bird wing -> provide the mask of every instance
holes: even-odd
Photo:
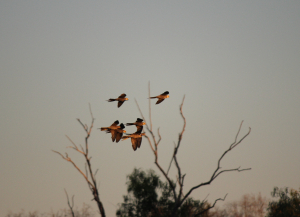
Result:
[[[137,140],[135,138],[131,138],[132,146],[132,147],[135,152],[137,148]]]
[[[126,96],[126,94],[124,93],[122,94],[117,98],[125,98]]]
[[[123,133],[117,132],[116,137],[116,143],[118,143],[122,137],[123,135]]]
[[[136,139],[137,143],[137,147],[140,148],[142,140],[142,137]]]
[[[143,122],[143,119],[137,118],[137,121],[135,122]]]
[[[159,101],[156,102],[156,104],[162,103],[161,102],[165,100],[161,98],[157,100]]]
[[[117,126],[119,123],[119,121],[117,120],[110,126]]]
[[[118,101],[118,108],[125,102],[123,101]]]
[[[114,130],[109,131],[111,132],[112,143],[113,142],[114,142],[118,133]]]

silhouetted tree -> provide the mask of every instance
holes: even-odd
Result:
[[[211,184],[217,177],[223,173],[228,172],[236,171],[241,172],[241,171],[250,170],[251,168],[244,169],[240,169],[240,167],[229,169],[221,169],[221,161],[225,155],[239,145],[251,132],[251,127],[249,130],[242,138],[238,140],[239,133],[242,126],[242,122],[235,137],[234,142],[224,152],[219,159],[216,168],[212,173],[211,177],[206,181],[198,184],[192,187],[185,193],[183,192],[184,180],[186,174],[182,173],[177,156],[185,129],[186,124],[186,120],[183,114],[182,109],[184,101],[184,96],[180,108],[180,113],[183,120],[183,128],[179,135],[177,143],[174,148],[173,155],[171,159],[169,169],[165,171],[158,161],[158,146],[161,140],[161,136],[159,130],[157,131],[159,139],[157,141],[152,128],[151,110],[150,93],[150,81],[149,84],[149,120],[150,124],[146,122],[146,128],[150,135],[146,137],[148,141],[155,158],[155,164],[166,179],[170,188],[171,189],[174,203],[172,209],[171,217],[176,217],[179,213],[180,207],[183,206],[193,191],[201,187]],[[174,161],[177,171],[176,184],[172,181],[168,174],[172,161]],[[218,200],[222,200],[224,201],[227,195],[227,194],[222,198],[218,198],[206,209],[198,212],[195,216],[199,216],[208,210],[214,207]],[[136,100],[136,103],[140,112],[140,113],[144,120],[145,118]]]
[[[251,132],[251,127],[249,130],[242,138],[238,139],[239,134],[242,126],[243,120],[241,123],[233,143],[225,150],[218,160],[216,168],[212,172],[211,178],[192,187],[185,192],[183,191],[185,176],[182,172],[177,156],[185,130],[186,125],[186,121],[182,110],[184,102],[184,96],[180,108],[180,113],[183,120],[183,126],[182,130],[179,134],[177,144],[176,142],[168,170],[165,170],[160,164],[158,160],[158,146],[162,138],[158,129],[157,133],[159,137],[157,141],[152,128],[150,92],[150,82],[149,85],[149,125],[145,120],[146,124],[145,127],[149,134],[145,136],[148,141],[154,156],[155,164],[163,175],[166,180],[161,186],[160,182],[157,182],[157,188],[163,188],[162,195],[158,202],[164,202],[162,206],[157,206],[155,199],[155,190],[149,191],[148,194],[149,198],[143,198],[143,203],[140,203],[138,195],[135,195],[136,198],[124,197],[125,203],[128,208],[128,216],[132,216],[130,213],[135,212],[139,216],[150,210],[151,215],[157,216],[161,209],[163,214],[172,217],[185,216],[181,213],[193,212],[192,216],[203,216],[209,210],[214,207],[219,200],[225,200],[227,194],[222,198],[215,199],[213,203],[210,204],[205,200],[201,202],[191,198],[191,193],[198,188],[211,184],[222,173],[235,171],[240,172],[251,169],[252,168],[241,169],[238,167],[236,168],[222,169],[221,162],[227,153],[231,151],[239,145]],[[88,142],[93,126],[94,120],[91,108],[90,109],[92,120],[90,127],[80,121],[80,119],[77,119],[80,124],[86,132],[85,143],[85,147],[79,147],[68,137],[73,146],[69,146],[84,157],[86,165],[86,169],[85,173],[81,170],[73,160],[69,157],[67,153],[64,155],[59,152],[55,151],[54,152],[60,155],[65,160],[71,163],[84,178],[86,181],[95,201],[96,201],[100,213],[102,217],[105,217],[105,213],[103,205],[101,201],[96,181],[95,174],[92,169],[91,162],[91,158],[89,155]],[[175,165],[177,172],[176,182],[172,181],[168,173],[173,161]],[[143,119],[145,119],[136,100],[136,103]],[[152,182],[156,180],[154,175],[150,181]],[[122,215],[122,206],[120,209],[119,215]],[[69,203],[69,208],[72,208]],[[134,201],[136,204],[132,205]],[[137,210],[133,210],[134,207]]]
[[[170,216],[172,212],[172,209],[175,203],[172,190],[167,182],[163,183],[160,179],[158,175],[152,170],[147,171],[147,173],[139,169],[134,169],[132,173],[127,176],[127,187],[128,195],[123,196],[124,202],[120,206],[116,213],[117,217],[157,217]],[[197,200],[193,200],[192,198],[188,198],[178,211],[178,216],[185,217],[191,217],[207,208],[209,206],[206,202],[202,203]],[[203,214],[202,216],[208,216]],[[207,210],[206,214],[209,212]]]
[[[299,191],[292,189],[289,192],[288,188],[284,188],[280,189],[276,186],[271,193],[272,197],[279,198],[279,200],[270,202],[268,208],[268,213],[267,217],[299,217],[300,215],[300,191]]]

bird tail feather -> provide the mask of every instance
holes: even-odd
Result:
[[[122,139],[122,141],[127,139],[131,137],[127,136],[123,136]]]

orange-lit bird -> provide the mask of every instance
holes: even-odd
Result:
[[[111,136],[113,143],[116,139],[117,141],[118,142],[122,137],[123,133],[127,132],[124,130],[122,130],[126,127],[123,124],[123,123],[119,126],[118,127],[119,121],[117,120],[109,127],[104,127],[100,128],[102,132],[103,131],[106,131],[107,133],[111,133]]]
[[[146,133],[141,133],[141,131],[136,131],[135,133],[131,134],[127,135],[129,136],[124,136],[122,137],[122,141],[127,139],[130,138],[131,138],[132,147],[135,152],[137,148],[140,148],[142,140],[142,136],[146,135],[144,134]]]
[[[118,101],[118,109],[124,102],[125,101],[129,100],[129,99],[124,97],[126,97],[126,94],[124,93],[122,94],[117,98],[115,99],[109,98],[111,99],[107,100],[108,102],[117,101]]]
[[[121,128],[113,129],[107,129],[106,131],[107,133],[111,133],[111,136],[113,143],[115,140],[117,144],[118,143],[122,137],[124,132],[125,134],[126,132],[126,130],[124,130],[125,127],[123,123],[121,123],[120,126],[117,126]]]
[[[168,96],[169,92],[167,91],[166,91],[160,95],[154,97],[150,97],[150,99],[158,98],[158,101],[155,103],[157,104],[161,103],[163,101],[167,98],[169,98],[169,94]]]
[[[126,123],[126,126],[135,125],[136,125],[137,129],[137,131],[142,131],[143,127],[143,125],[147,124],[144,122],[143,123],[143,119],[137,118],[136,122],[132,123]]]

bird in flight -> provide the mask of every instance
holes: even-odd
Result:
[[[122,129],[126,128],[125,127],[123,123],[121,123],[118,127],[119,121],[117,120],[109,127],[104,127],[100,128],[102,132],[103,131],[106,131],[107,133],[111,133],[111,136],[113,143],[116,139],[116,142],[119,142],[122,137],[123,133],[126,133],[126,131]]]
[[[122,137],[124,132],[125,134],[126,132],[126,130],[124,130],[125,127],[123,123],[121,123],[120,126],[120,128],[116,129],[109,129],[105,132],[110,133],[111,133],[111,137],[113,142],[116,141],[116,143],[118,143]]]
[[[124,97],[126,97],[126,94],[124,93],[122,94],[117,98],[115,99],[109,98],[111,99],[107,100],[108,102],[117,101],[118,101],[118,108],[125,102],[123,101],[127,101],[129,99]]]
[[[168,96],[169,92],[167,91],[166,91],[160,95],[154,97],[150,97],[150,99],[158,98],[158,101],[155,103],[157,104],[161,103],[164,99],[169,98],[169,94]]]
[[[142,131],[143,127],[143,125],[147,124],[144,122],[143,123],[143,119],[137,118],[136,122],[132,123],[126,123],[126,126],[135,125],[136,125],[137,129],[137,131]]]
[[[140,148],[142,140],[142,136],[146,135],[144,134],[146,133],[141,133],[141,129],[140,131],[136,131],[136,132],[132,134],[128,134],[128,136],[124,136],[122,137],[122,141],[127,139],[130,138],[131,138],[132,147],[135,152],[137,148]]]

